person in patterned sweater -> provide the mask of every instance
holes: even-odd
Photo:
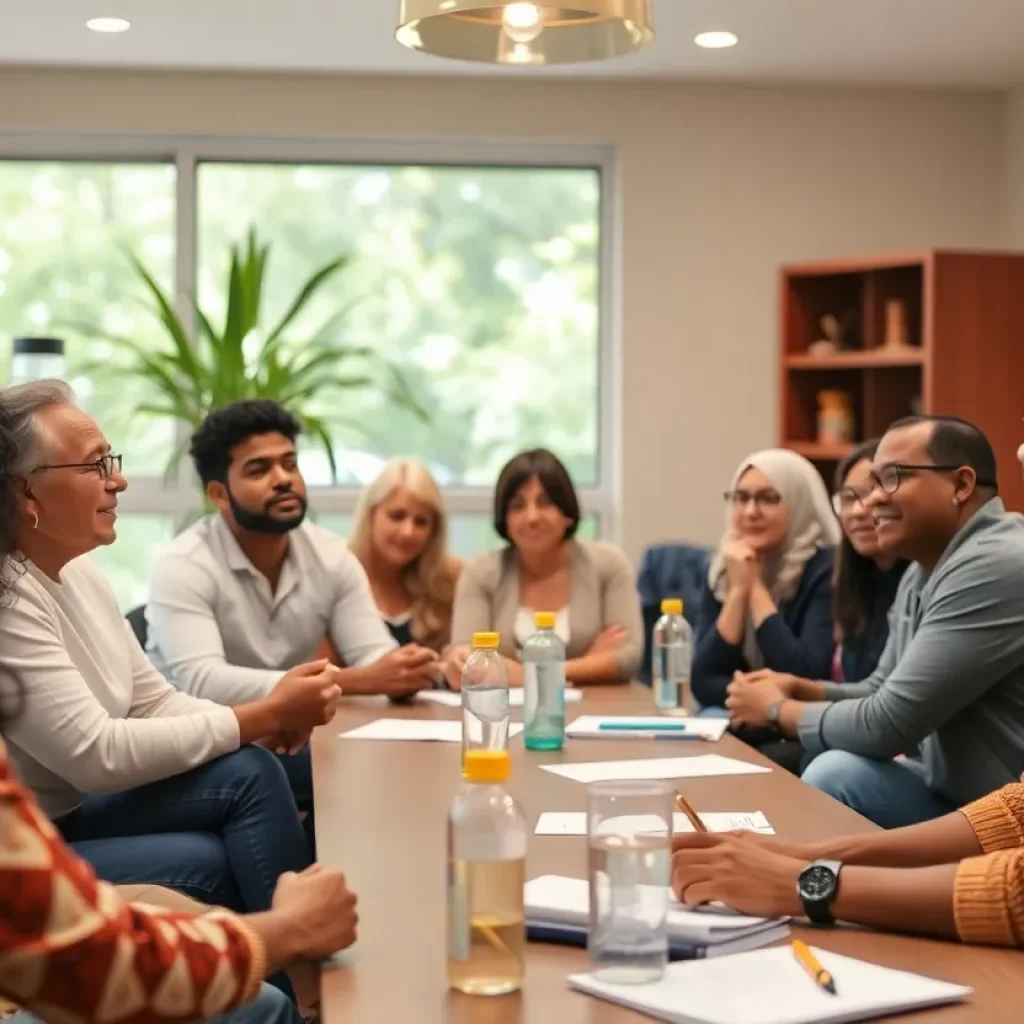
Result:
[[[277,989],[260,983],[266,975],[294,961],[321,959],[349,946],[356,938],[356,899],[340,872],[316,866],[280,876],[269,911],[242,916],[217,908],[204,913],[184,913],[126,901],[115,887],[98,879],[90,866],[73,852],[13,772],[4,743],[0,740],[0,1014],[19,1007],[43,1019],[68,1024],[116,1019],[122,1024],[179,1024],[216,1017],[225,1024],[300,1024],[296,1005]],[[17,564],[6,560],[14,549],[15,483],[11,470],[18,452],[5,410],[0,405],[0,566],[0,616],[11,597]],[[17,715],[22,694],[8,690],[0,694],[0,730]],[[15,1019],[31,1019],[26,1012]]]

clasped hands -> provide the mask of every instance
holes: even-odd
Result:
[[[774,703],[795,698],[798,681],[797,677],[764,669],[748,673],[736,672],[728,686],[725,707],[729,714],[730,725],[735,728],[740,726],[755,727],[768,725],[767,711]]]

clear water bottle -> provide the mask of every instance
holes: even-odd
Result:
[[[524,717],[524,745],[527,749],[542,750],[557,750],[563,748],[565,733],[565,645],[554,632],[555,614],[548,612],[535,612],[534,621],[537,631],[527,641],[522,650]]]
[[[523,983],[525,935],[524,888],[528,829],[525,817],[502,785],[509,778],[510,764],[508,751],[469,750],[464,758],[463,781],[452,803],[448,823],[448,978],[450,987],[472,995],[500,995],[518,990]]]
[[[686,715],[692,712],[690,682],[693,653],[692,629],[683,616],[683,602],[678,599],[664,599],[661,604],[662,615],[654,626],[652,641],[652,677],[655,705],[662,711]]]
[[[498,633],[474,633],[472,651],[462,671],[461,684],[463,717],[462,750],[463,765],[470,750],[506,751],[508,747],[509,719],[509,684],[507,666],[498,649],[500,640]]]

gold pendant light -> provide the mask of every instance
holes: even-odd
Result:
[[[492,0],[401,0],[399,27],[395,38],[406,47],[448,58],[516,66],[538,66],[605,59],[635,52],[653,40],[652,0],[563,0],[559,3],[527,3]]]

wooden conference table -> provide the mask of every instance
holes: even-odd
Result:
[[[457,718],[458,711],[431,705],[397,708],[374,700],[346,701],[333,725],[319,730],[313,740],[315,803],[320,862],[342,869],[359,896],[359,939],[344,968],[322,972],[323,1024],[464,1024],[627,1024],[650,1019],[567,989],[565,976],[586,968],[586,954],[581,950],[531,943],[527,945],[527,979],[520,995],[476,999],[447,991],[445,899],[446,813],[459,777],[460,746],[450,743],[339,741],[338,733],[381,717]],[[852,928],[821,930],[796,927],[793,934],[813,933],[811,940],[825,949],[975,987],[969,1003],[913,1015],[910,1020],[936,1024],[1024,1020],[1024,954],[874,933]],[[804,841],[875,829],[872,824],[778,768],[770,774],[700,779],[680,782],[697,811],[763,811],[781,837]],[[750,762],[769,763],[748,746],[727,735],[717,744],[611,740],[570,740],[562,753],[525,752],[519,738],[512,739],[512,791],[533,830],[540,812],[585,810],[586,786],[538,769],[548,763],[694,755],[711,751]],[[578,837],[530,837],[527,877],[551,873],[586,877],[586,839]],[[584,702],[568,706],[569,714],[643,714],[650,708],[650,690],[638,686],[588,691]]]

